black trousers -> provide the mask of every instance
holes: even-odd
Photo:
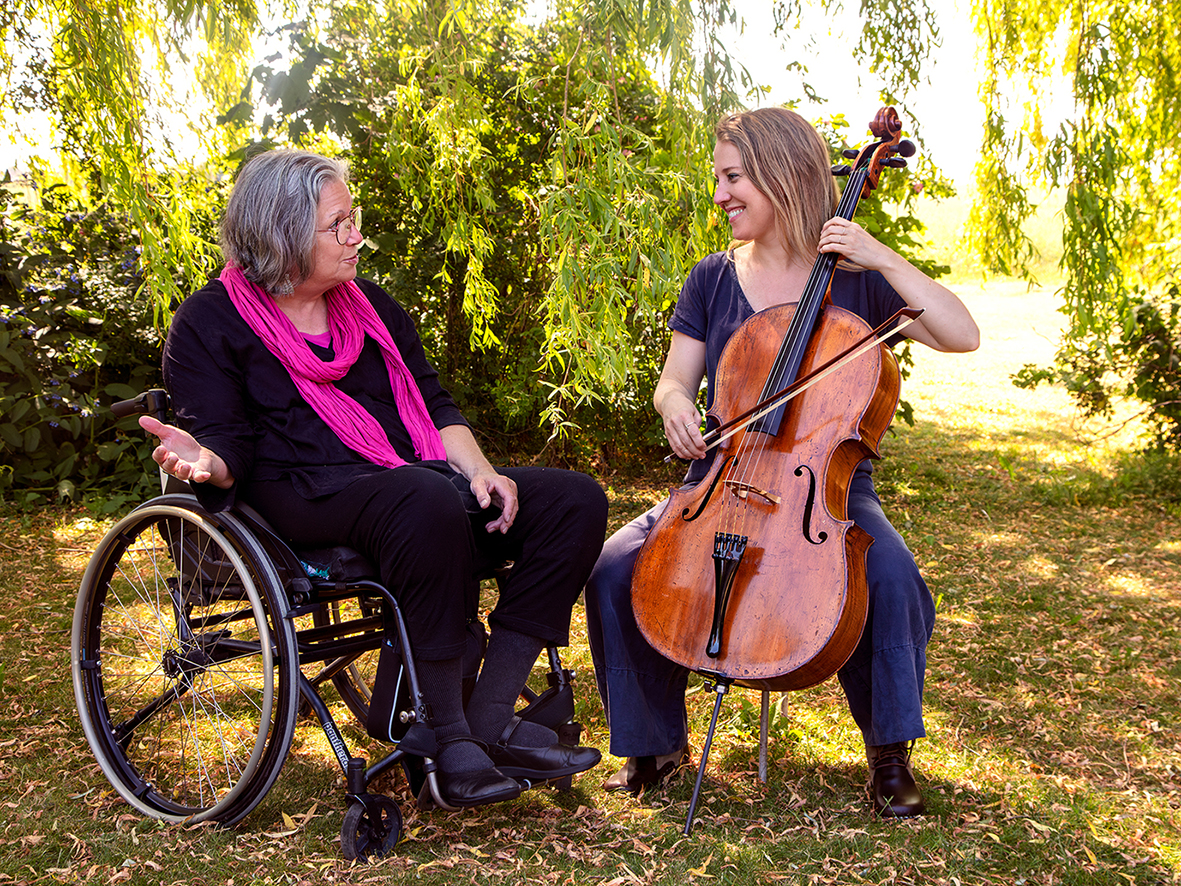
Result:
[[[251,484],[244,496],[283,535],[299,546],[352,546],[377,565],[383,582],[400,602],[417,658],[442,661],[464,653],[466,625],[474,613],[480,569],[510,559],[514,565],[502,588],[489,622],[542,639],[548,645],[568,645],[570,613],[600,552],[606,534],[607,500],[598,483],[585,474],[557,469],[529,467],[497,469],[517,483],[519,511],[508,533],[488,533],[483,526],[497,516],[495,510],[481,511],[465,480],[442,462],[420,462],[370,474],[334,494],[310,500],[300,497],[286,480]]]

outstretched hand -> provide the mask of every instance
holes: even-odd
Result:
[[[160,439],[160,444],[153,451],[152,458],[166,473],[181,480],[197,483],[211,482],[220,487],[225,488],[232,484],[232,479],[221,461],[213,451],[201,446],[195,438],[185,431],[149,416],[140,416],[139,421],[140,428]],[[221,476],[215,477],[215,473],[219,473],[219,467]]]

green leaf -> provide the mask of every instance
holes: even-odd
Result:
[[[109,441],[98,446],[97,451],[100,458],[105,461],[112,461],[118,458],[128,445],[125,441]]]
[[[25,372],[25,365],[21,356],[15,349],[7,348],[0,348],[0,359],[2,359],[19,372]]]
[[[103,393],[119,400],[135,398],[141,391],[122,383],[107,384],[103,388]]]
[[[23,446],[23,438],[19,430],[11,423],[7,423],[0,424],[0,437],[12,450],[20,450]]]
[[[10,415],[13,422],[18,422],[28,414],[33,407],[32,401],[26,398],[18,400],[12,408]]]
[[[216,121],[219,125],[227,125],[247,123],[251,120],[253,114],[254,106],[252,102],[244,100],[235,105],[223,114],[217,116]]]

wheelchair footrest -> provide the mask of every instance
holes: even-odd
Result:
[[[581,724],[576,722],[569,722],[560,725],[556,730],[560,743],[566,745],[573,747],[577,747],[580,743],[581,731]]]

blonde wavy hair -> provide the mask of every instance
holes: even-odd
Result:
[[[730,115],[721,119],[715,129],[716,140],[730,142],[738,149],[744,170],[758,190],[770,200],[785,247],[792,256],[814,257],[822,225],[835,214],[839,193],[832,176],[829,146],[811,124],[799,114],[786,108],[761,108]]]

